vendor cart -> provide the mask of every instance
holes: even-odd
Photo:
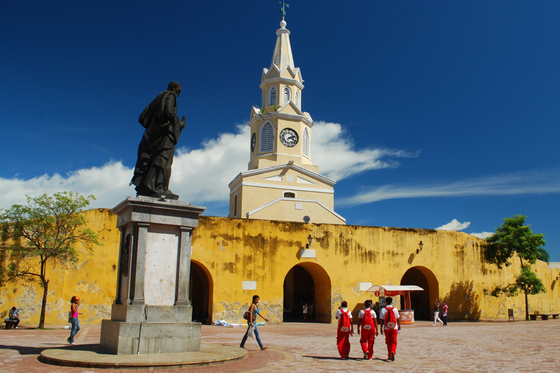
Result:
[[[411,309],[410,292],[415,291],[423,291],[424,289],[418,286],[414,285],[376,285],[371,287],[366,291],[370,292],[374,292],[375,296],[383,299],[388,296],[404,296],[404,309],[399,310],[401,324],[414,324],[414,311],[415,310]],[[380,308],[384,306],[384,302],[380,301]]]

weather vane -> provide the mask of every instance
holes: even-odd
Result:
[[[283,1],[279,2],[282,6],[280,10],[280,14],[282,14],[283,20],[287,12],[287,8],[289,8],[289,4],[287,4],[286,5],[285,0],[281,0]]]

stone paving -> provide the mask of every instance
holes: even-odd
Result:
[[[351,337],[351,351],[349,360],[340,360],[335,344],[336,324],[290,323],[279,325],[266,325],[259,327],[263,343],[270,349],[261,352],[255,340],[248,340],[246,347],[249,351],[247,358],[234,362],[208,366],[194,366],[183,368],[163,368],[134,370],[138,372],[156,371],[161,373],[182,372],[355,372],[368,371],[419,372],[560,372],[560,320],[537,321],[461,322],[451,323],[446,327],[439,326],[433,327],[431,322],[420,321],[412,325],[404,325],[398,340],[398,350],[395,362],[386,361],[387,352],[383,337],[376,338],[374,358],[371,362],[363,360],[358,335]],[[42,350],[53,348],[64,348],[69,331],[56,326],[53,330],[28,329],[24,327],[17,330],[0,329],[0,373],[11,372],[40,373],[84,373],[109,371],[105,369],[80,368],[51,365],[40,362],[38,358]],[[234,346],[238,346],[246,327],[226,327],[202,326],[202,342]],[[75,340],[84,350],[99,343],[100,328],[96,326],[84,326]],[[110,372],[131,372],[131,370],[115,369]]]

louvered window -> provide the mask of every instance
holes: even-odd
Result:
[[[303,155],[308,158],[310,158],[309,133],[307,127],[305,127],[303,132],[302,147]]]
[[[269,152],[274,150],[274,128],[273,126],[270,122],[266,122],[261,128],[260,143],[260,152]]]
[[[288,103],[291,98],[291,92],[289,88],[287,87],[286,86],[283,90],[283,105],[287,103]]]
[[[277,101],[277,92],[275,87],[273,87],[270,89],[269,98],[269,106],[276,105]]]

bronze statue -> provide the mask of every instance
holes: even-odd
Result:
[[[137,195],[171,199],[179,199],[178,195],[172,193],[169,189],[169,184],[175,148],[181,133],[185,126],[185,116],[180,121],[177,112],[176,98],[181,94],[181,85],[177,82],[170,82],[167,90],[160,93],[145,109],[139,117],[139,122],[146,129],[138,149],[138,159],[130,185],[135,184]]]

